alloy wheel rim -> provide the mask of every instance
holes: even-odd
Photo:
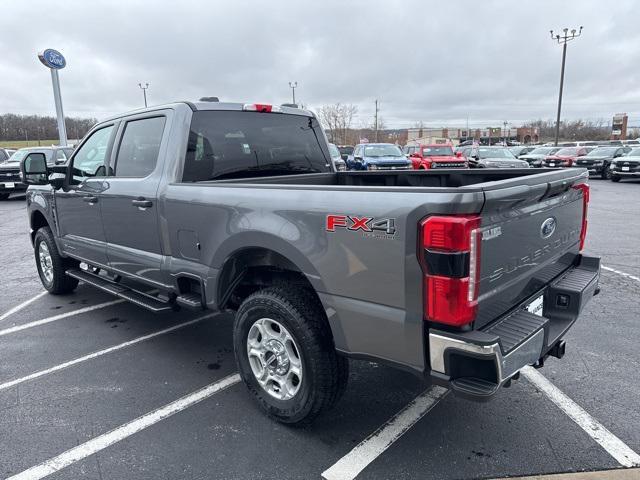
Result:
[[[45,242],[40,242],[38,249],[38,254],[41,272],[47,285],[51,284],[53,280],[53,267],[51,255],[47,245]]]
[[[293,337],[287,329],[279,322],[270,318],[260,318],[254,322],[249,331],[247,338],[247,352],[251,370],[262,389],[271,396],[279,400],[289,400],[295,397],[299,391],[302,383],[303,375],[302,357]]]

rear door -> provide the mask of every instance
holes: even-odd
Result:
[[[162,168],[158,160],[162,149],[166,147],[166,134],[170,111],[159,111],[140,116],[130,117],[121,123],[110,163],[109,174],[104,183],[102,210],[104,228],[107,244],[107,255],[111,269],[123,274],[163,285],[161,270],[162,249],[160,238],[157,202],[157,193],[162,173]]]
[[[117,124],[110,124],[95,130],[76,151],[71,161],[71,172],[66,187],[55,191],[55,205],[58,230],[63,250],[75,257],[96,265],[107,265],[106,244],[101,215],[102,193],[104,189],[104,179],[106,172],[106,160],[111,152]]]

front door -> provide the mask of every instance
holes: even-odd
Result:
[[[157,199],[157,193],[163,169],[157,164],[167,117],[156,112],[153,117],[135,117],[121,124],[109,175],[105,180],[102,195],[102,211],[104,228],[107,242],[107,254],[111,269],[125,275],[158,284],[164,284],[161,268],[162,252],[160,237]]]
[[[63,251],[74,257],[95,265],[107,265],[106,248],[106,240],[102,223],[101,212],[102,193],[104,189],[104,179],[106,172],[106,160],[109,156],[115,132],[115,125],[109,125],[94,131],[83,144],[79,146],[71,161],[71,171],[68,181],[68,186],[54,192],[57,216],[57,223]]]

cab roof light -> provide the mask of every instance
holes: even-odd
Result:
[[[246,104],[242,107],[244,111],[253,111],[265,113],[281,113],[282,111],[281,107],[270,104],[261,104],[255,103],[257,104]]]

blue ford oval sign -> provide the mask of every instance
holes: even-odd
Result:
[[[37,55],[38,57],[43,64],[49,68],[56,69],[63,69],[66,65],[66,60],[62,54],[56,50],[52,49],[47,49]]]
[[[541,228],[541,234],[542,238],[548,238],[553,235],[554,231],[555,233],[557,223],[555,218],[553,217],[549,217],[551,218],[548,218],[542,223]]]

